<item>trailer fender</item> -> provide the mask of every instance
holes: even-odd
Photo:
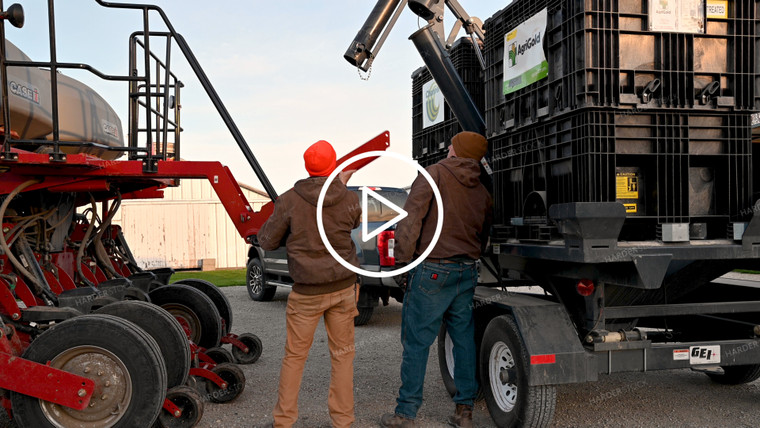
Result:
[[[503,291],[491,288],[477,287],[474,302],[474,308],[490,309],[476,311],[476,318],[481,314],[507,313],[511,313],[517,324],[522,339],[530,357],[529,378],[529,386],[577,383],[597,380],[598,375],[594,363],[595,357],[584,349],[574,326],[566,310],[561,304],[530,295]],[[476,320],[476,326],[484,329],[490,320]],[[482,338],[482,330],[477,333]]]

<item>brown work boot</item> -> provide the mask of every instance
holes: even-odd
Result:
[[[389,413],[385,414],[381,417],[380,424],[381,426],[387,428],[415,428],[415,420],[406,418],[394,413]]]
[[[472,406],[467,405],[463,404],[456,404],[455,414],[449,417],[448,422],[451,425],[458,428],[473,428],[472,415]]]

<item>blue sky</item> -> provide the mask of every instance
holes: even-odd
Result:
[[[369,80],[361,80],[356,69],[343,59],[343,54],[375,4],[375,0],[318,1],[294,0],[286,2],[262,1],[145,0],[159,6],[165,11],[177,31],[184,36],[277,191],[283,192],[304,175],[302,152],[313,142],[322,139],[332,142],[340,156],[385,130],[390,131],[392,151],[411,156],[411,73],[424,64],[407,36],[424,24],[409,10],[404,11],[374,63]],[[89,63],[105,73],[124,75],[127,71],[128,35],[141,27],[141,14],[133,11],[105,9],[92,0],[59,0],[55,3],[59,61]],[[217,160],[230,167],[239,181],[260,188],[258,181],[193,74],[175,50],[175,72],[185,84],[182,94],[182,157],[189,160]],[[26,25],[21,30],[6,25],[6,36],[34,60],[48,60],[46,0],[17,0],[26,10]],[[368,167],[353,178],[350,184],[401,186],[409,185],[416,174],[410,167],[403,167],[392,161],[383,161]],[[126,83],[102,83],[83,72],[65,71],[68,75],[83,81],[100,92],[119,114],[126,128]],[[485,20],[508,4],[509,0],[459,0],[469,14]],[[447,11],[447,32],[453,22],[452,15]]]

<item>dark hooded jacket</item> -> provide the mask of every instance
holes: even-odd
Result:
[[[272,251],[285,244],[287,251],[289,272],[294,281],[293,290],[299,293],[311,295],[329,293],[347,288],[356,282],[356,274],[343,266],[331,255],[323,243],[318,230],[316,211],[319,194],[327,177],[312,177],[298,181],[292,189],[284,193],[276,200],[274,212],[261,228],[258,234],[258,242],[263,250]],[[335,251],[345,260],[358,267],[358,259],[355,246],[351,238],[351,230],[359,226],[361,219],[361,208],[357,195],[347,189],[341,181],[336,179],[329,187],[324,199],[322,215],[325,233]]]
[[[446,259],[457,258],[478,259],[487,240],[492,218],[492,199],[486,188],[480,182],[480,168],[478,162],[473,159],[453,157],[442,160],[426,168],[441,193],[443,208],[443,224],[439,240],[427,259]],[[433,191],[425,177],[420,174],[414,182],[404,207],[409,215],[399,223],[395,232],[395,246],[396,260],[400,262],[410,262],[414,256],[418,256],[424,252],[432,241],[436,228],[438,216],[438,209]]]

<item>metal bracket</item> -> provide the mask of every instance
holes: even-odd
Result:
[[[143,172],[148,173],[157,173],[158,171],[158,160],[160,159],[150,158],[146,158],[148,159],[143,159],[142,164],[143,168]]]
[[[18,154],[10,151],[8,151],[0,153],[0,161],[13,162],[17,162],[19,158]]]
[[[66,162],[67,158],[66,154],[62,152],[58,151],[55,151],[57,152],[50,153],[48,159],[52,162]]]

